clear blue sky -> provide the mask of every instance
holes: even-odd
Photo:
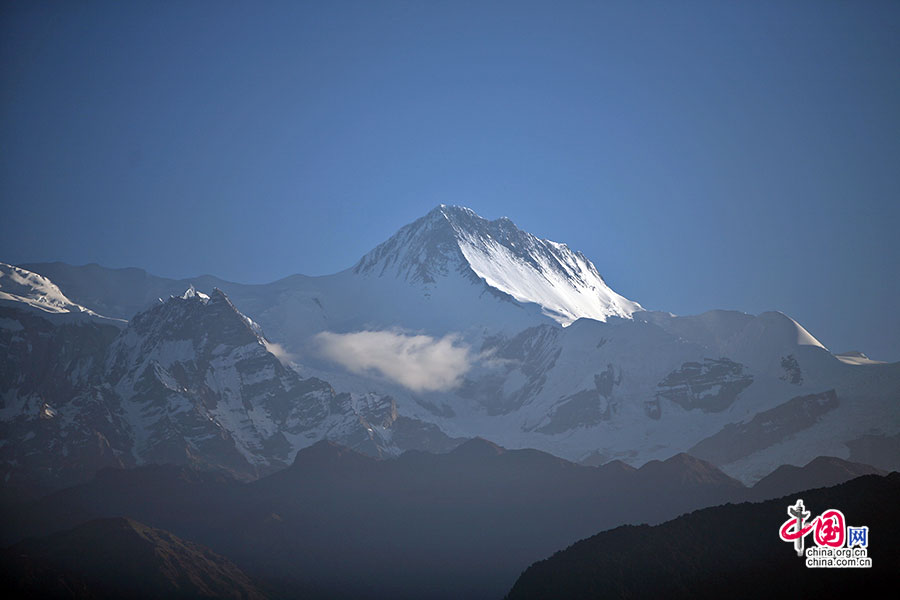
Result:
[[[324,274],[347,268],[372,247],[440,202],[467,205],[486,217],[510,216],[521,228],[585,251],[616,290],[648,307],[687,315],[713,308],[784,311],[799,320],[834,351],[861,349],[875,358],[900,360],[897,275],[900,247],[900,2],[806,2],[287,2],[3,2],[0,11],[0,261],[52,261],[142,267],[155,274],[178,277],[209,273],[240,282],[267,282],[293,273]]]

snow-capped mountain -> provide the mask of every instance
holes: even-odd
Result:
[[[627,317],[641,309],[640,305],[621,296],[609,288],[592,263],[581,252],[574,252],[564,244],[542,239],[519,229],[506,217],[491,221],[484,219],[469,208],[441,205],[422,218],[404,227],[395,235],[362,258],[352,271],[357,274],[393,275],[415,283],[432,284],[456,271],[476,283],[482,281],[493,289],[522,303],[532,303],[540,306],[543,313],[564,326],[579,318],[590,318],[603,321],[612,316]]]
[[[315,378],[304,378],[283,364],[280,349],[265,339],[259,326],[238,311],[222,291],[215,289],[208,295],[190,288],[182,296],[174,296],[135,316],[123,331],[99,321],[54,323],[25,301],[21,307],[0,307],[0,345],[6,357],[2,365],[0,428],[4,442],[0,449],[6,481],[26,485],[54,485],[82,480],[103,466],[130,466],[152,463],[187,464],[231,473],[242,478],[254,478],[291,464],[297,451],[327,437],[373,455],[394,454],[409,448],[445,451],[453,445],[432,426],[399,416],[392,398],[373,394],[337,393],[328,383]],[[391,441],[396,431],[399,447]]]
[[[503,445],[540,448],[563,457],[599,464],[616,458],[638,465],[650,459],[666,459],[678,448],[714,463],[733,476],[751,483],[782,463],[803,464],[822,454],[862,461],[862,448],[873,448],[866,460],[884,469],[898,468],[897,440],[900,429],[900,364],[848,365],[830,353],[792,319],[778,312],[754,316],[732,311],[712,311],[699,316],[679,317],[661,313],[640,312],[634,320],[615,319],[605,323],[583,319],[564,329],[543,325],[509,337],[499,336],[485,342],[494,362],[467,374],[462,385],[451,394],[469,401],[470,405],[445,399],[458,413],[453,417],[436,420],[450,435],[458,435],[457,423]]]
[[[312,442],[327,431],[326,422],[332,413],[330,404],[341,405],[330,385],[315,379],[303,380],[268,351],[265,341],[251,321],[238,312],[223,293],[214,289],[209,296],[190,289],[183,296],[170,299],[132,318],[127,329],[113,342],[107,354],[104,379],[119,402],[118,408],[126,421],[133,444],[129,451],[135,463],[160,462],[183,463],[186,455],[238,473],[256,474],[270,467],[284,466],[302,444],[302,435],[312,429]],[[323,425],[326,431],[314,431]]]
[[[73,267],[60,263],[23,265],[56,281],[75,298],[99,313],[126,319],[152,305],[157,298],[181,294],[189,285],[205,291],[217,286],[267,331],[270,337],[294,353],[303,353],[307,338],[322,331],[343,332],[400,327],[441,335],[451,332],[481,331],[487,323],[491,330],[513,332],[541,323],[554,322],[566,325],[581,317],[604,321],[611,317],[627,317],[642,307],[611,290],[588,259],[564,245],[544,240],[518,229],[508,218],[488,221],[466,208],[440,205],[362,257],[354,267],[332,275],[317,277],[295,275],[266,285],[242,285],[207,276],[177,281],[155,277],[137,269],[104,269],[96,265]]]
[[[753,481],[782,463],[801,464],[826,454],[891,469],[900,465],[900,365],[833,355],[796,321],[776,311],[755,316],[728,310],[683,317],[648,311],[612,291],[584,255],[519,230],[507,219],[489,221],[464,208],[441,206],[402,229],[347,270],[324,277],[293,276],[266,285],[240,285],[208,276],[175,282],[132,269],[118,270],[53,264],[28,266],[57,285],[73,304],[131,321],[109,346],[73,358],[81,378],[69,387],[94,390],[75,397],[100,415],[107,405],[115,432],[103,433],[116,459],[143,462],[187,455],[249,476],[288,463],[295,450],[324,436],[373,453],[396,453],[407,448],[448,449],[459,439],[480,436],[510,448],[538,448],[569,459],[599,463],[616,458],[637,465],[688,450],[746,481]],[[24,394],[13,382],[32,377],[17,355],[4,364],[2,426],[26,413],[34,419],[50,392]],[[2,338],[10,349],[27,338],[52,353],[61,351],[49,327],[6,317]]]
[[[482,336],[486,323],[491,331],[515,332],[534,325],[551,322],[566,325],[581,317],[603,320],[613,316],[627,317],[642,307],[611,291],[590,261],[564,245],[544,240],[518,229],[509,219],[485,220],[467,208],[440,206],[408,225],[360,259],[354,267],[332,275],[314,278],[295,276],[264,286],[237,286],[226,283],[221,287],[280,343],[293,352],[304,354],[308,338],[322,331],[341,333],[399,328],[442,336],[451,333],[471,337]]]

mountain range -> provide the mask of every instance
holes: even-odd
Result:
[[[224,474],[171,465],[101,470],[91,481],[37,499],[5,506],[0,524],[0,545],[12,544],[10,555],[28,547],[28,555],[43,559],[48,537],[103,519],[129,519],[211,550],[217,570],[238,581],[242,572],[272,598],[500,598],[528,565],[597,532],[623,524],[660,523],[692,510],[724,503],[769,498],[771,493],[791,493],[824,483],[841,483],[863,474],[884,474],[866,466],[831,458],[798,468],[788,480],[775,473],[776,487],[763,481],[750,489],[704,461],[682,453],[664,461],[652,461],[637,469],[615,460],[601,467],[582,466],[536,450],[508,450],[476,437],[443,454],[410,451],[397,458],[377,459],[325,440],[299,451],[291,466],[252,482],[240,482]],[[196,556],[187,557],[178,566],[191,573]],[[56,553],[73,561],[71,549]],[[132,538],[134,525],[122,526]],[[208,568],[208,561],[201,561],[196,570]]]
[[[207,276],[183,280],[164,279],[138,270],[56,264],[0,265],[0,435],[0,468],[7,487],[41,492],[88,480],[99,468],[161,463],[188,464],[250,481],[288,466],[298,451],[325,437],[375,457],[398,456],[408,450],[447,452],[469,438],[482,437],[508,448],[536,448],[569,460],[599,465],[616,459],[634,466],[688,452],[751,484],[782,464],[803,464],[826,454],[891,470],[900,465],[900,363],[882,364],[860,355],[833,354],[792,318],[774,311],[755,316],[721,309],[690,317],[646,310],[612,290],[593,264],[579,252],[520,230],[508,219],[486,220],[466,208],[441,205],[396,233],[345,271],[324,277],[292,276],[266,285],[243,285]]]

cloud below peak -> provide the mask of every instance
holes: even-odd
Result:
[[[427,335],[411,335],[396,331],[362,331],[351,333],[320,332],[315,337],[320,353],[325,357],[358,374],[374,372],[415,392],[450,390],[459,385],[463,377],[472,366],[473,360],[468,347],[459,343],[458,337],[451,334],[438,339]]]

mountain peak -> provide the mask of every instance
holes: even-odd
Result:
[[[282,477],[292,476],[297,473],[309,474],[314,472],[333,473],[338,469],[370,469],[378,460],[360,453],[341,444],[327,439],[323,439],[311,445],[298,451],[290,468],[269,477],[273,480],[277,480]]]
[[[197,291],[192,283],[189,287],[181,297],[181,298],[186,300],[188,299],[197,298],[202,301],[209,301],[210,296],[201,292]]]
[[[490,221],[466,207],[440,204],[423,217],[400,229],[395,235],[362,258],[352,270],[358,275],[399,277],[412,284],[432,285],[457,273],[474,284],[483,284],[522,303],[538,304],[545,315],[565,326],[583,317],[604,321],[611,316],[626,317],[643,308],[610,289],[593,264],[581,252],[573,251],[565,244],[542,239],[518,228],[508,216]]]
[[[637,470],[642,474],[656,481],[666,481],[682,483],[695,482],[716,482],[727,486],[740,487],[740,483],[727,475],[719,469],[715,465],[686,453],[680,452],[663,461],[653,460],[646,463]]]
[[[124,337],[115,341],[111,349],[111,364],[122,366],[140,357],[152,357],[164,365],[197,353],[211,352],[215,349],[236,348],[249,345],[265,347],[265,340],[259,327],[251,320],[240,312],[220,290],[216,289],[209,295],[197,291],[192,286],[183,295],[173,296],[134,316],[126,327]]]
[[[463,443],[450,452],[451,455],[457,457],[482,459],[500,455],[505,452],[504,448],[492,442],[481,437],[474,437]]]
[[[456,237],[463,237],[467,234],[486,233],[505,231],[509,234],[514,232],[525,233],[518,229],[510,218],[505,216],[492,220],[483,217],[470,208],[464,206],[440,204],[426,215],[423,219],[445,222],[451,226]]]
[[[478,218],[482,218],[474,211],[467,207],[460,205],[455,205],[439,204],[427,214],[430,215],[442,215],[449,218],[454,215],[466,215]]]
[[[857,477],[870,474],[885,475],[886,472],[872,466],[860,463],[852,462],[832,456],[818,456],[801,467],[788,464],[782,465],[758,481],[752,489],[756,498],[772,498],[790,494],[802,490],[837,485]]]

